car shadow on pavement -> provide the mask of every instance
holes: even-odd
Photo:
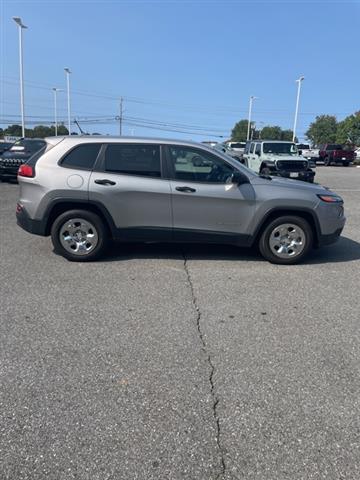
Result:
[[[315,249],[311,252],[307,258],[304,263],[307,264],[338,263],[360,260],[360,243],[346,237],[341,237],[337,242],[333,244],[319,249]]]
[[[172,259],[177,260],[181,259],[202,260],[233,261],[264,261],[256,249],[242,248],[234,246],[213,244],[209,245],[205,244],[180,244],[162,243],[146,244],[136,243],[128,244],[115,242],[111,247],[105,257],[99,260],[103,262],[134,259]]]
[[[235,246],[223,245],[183,244],[146,244],[136,243],[130,244],[114,243],[105,257],[100,260],[100,262],[109,262],[133,259],[172,259],[176,260],[186,258],[190,260],[233,261],[239,261],[266,262],[261,256],[256,248],[240,248]],[[314,249],[302,263],[304,265],[347,262],[360,260],[360,243],[346,237],[341,237],[338,242],[332,245],[318,249]]]

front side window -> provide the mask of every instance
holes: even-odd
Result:
[[[258,143],[257,142],[255,150],[255,154],[259,155],[260,157],[261,151],[261,145],[262,144]]]
[[[96,143],[90,143],[88,144],[82,144],[76,147],[69,152],[63,159],[60,166],[62,166],[70,168],[88,170],[92,170],[98,155],[101,145]]]
[[[169,148],[170,152],[170,156],[173,172],[173,176],[175,180],[186,181],[210,183],[231,183],[234,168],[218,157],[204,151],[189,147],[176,146],[172,146]]]
[[[160,154],[160,149],[159,145],[127,144],[108,144],[105,154],[105,170],[111,172],[122,174],[155,177],[161,177]]]
[[[255,149],[255,143],[251,143],[250,152],[253,153],[254,153]]]

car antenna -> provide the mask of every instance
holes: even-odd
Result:
[[[83,135],[87,135],[82,129],[77,119],[74,119],[74,123],[76,124],[79,129],[80,133]]]

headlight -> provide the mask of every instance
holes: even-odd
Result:
[[[343,201],[343,199],[339,196],[334,194],[330,195],[326,195],[326,194],[323,195],[321,194],[316,195],[323,201],[327,203],[342,203]]]

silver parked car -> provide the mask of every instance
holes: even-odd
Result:
[[[51,237],[55,250],[69,260],[78,261],[93,260],[103,254],[110,239],[126,242],[133,241],[151,242],[155,241],[223,243],[244,246],[258,245],[263,256],[271,262],[282,264],[293,264],[304,258],[311,248],[334,242],[339,237],[345,222],[342,198],[321,186],[280,178],[262,177],[221,152],[197,143],[159,139],[104,137],[95,136],[69,137],[46,138],[46,149],[36,154],[19,169],[20,197],[16,209],[18,225],[32,233]]]

